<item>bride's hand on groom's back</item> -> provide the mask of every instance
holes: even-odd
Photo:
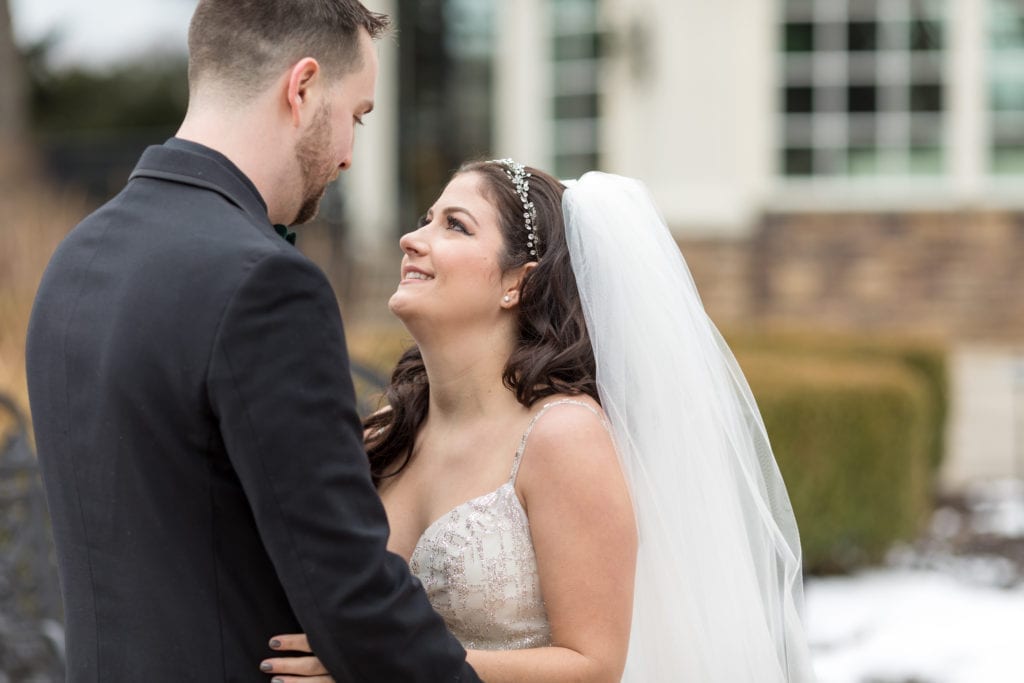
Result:
[[[318,658],[314,656],[305,634],[287,634],[273,637],[270,641],[271,649],[284,653],[302,653],[307,656],[288,656],[264,659],[260,664],[260,670],[265,673],[273,675],[272,682],[291,683],[298,681],[306,683],[334,683],[334,681]]]

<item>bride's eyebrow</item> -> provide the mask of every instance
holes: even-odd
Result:
[[[448,207],[444,210],[446,214],[458,213],[462,213],[469,217],[470,220],[479,228],[479,224],[471,212],[464,208],[456,206]]]

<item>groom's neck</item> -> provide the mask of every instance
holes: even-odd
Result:
[[[268,207],[268,217],[272,223],[290,223],[296,209],[291,206],[291,189],[298,181],[299,172],[294,161],[294,154],[287,151],[287,143],[271,118],[264,114],[258,103],[248,106],[230,106],[207,101],[192,104],[176,136],[203,145],[221,153],[239,168],[252,182]]]

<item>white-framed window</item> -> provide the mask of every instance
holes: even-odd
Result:
[[[446,26],[444,34],[446,53],[448,57],[448,82],[445,96],[451,103],[449,115],[458,132],[455,138],[465,159],[483,156],[493,147],[493,86],[495,15],[495,0],[444,0],[443,15]]]
[[[586,171],[599,168],[599,50],[598,9],[596,0],[550,0],[551,32],[551,54],[553,74],[551,110],[552,114],[553,170],[557,177],[568,178],[577,177]]]
[[[936,177],[946,173],[949,154],[945,144],[948,112],[946,72],[948,0],[781,0],[778,174],[787,178],[823,177],[844,178],[873,177]]]
[[[1024,3],[1020,0],[989,0],[986,26],[987,32],[987,83],[989,122],[989,172],[996,176],[1013,175],[1024,175]]]

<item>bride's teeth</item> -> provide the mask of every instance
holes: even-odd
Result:
[[[407,278],[410,279],[431,280],[433,278],[422,273],[412,271],[407,274]]]

